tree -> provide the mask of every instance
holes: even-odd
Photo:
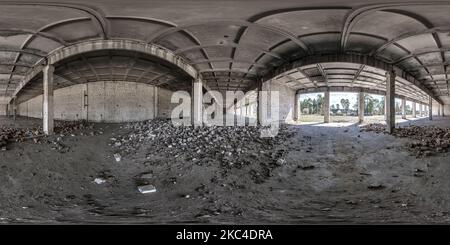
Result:
[[[342,98],[340,102],[341,102],[342,107],[346,115],[347,113],[348,115],[349,106],[350,108],[350,103],[348,99],[346,99]]]

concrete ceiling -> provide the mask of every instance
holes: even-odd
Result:
[[[192,79],[182,70],[172,64],[148,55],[136,52],[120,50],[104,50],[88,52],[65,59],[55,64],[54,89],[57,89],[78,84],[101,81],[123,81],[143,83],[157,86],[175,91],[190,88]],[[42,74],[35,77],[23,87],[17,97],[17,102],[20,103],[43,93],[43,87]]]
[[[244,89],[254,86],[255,80],[265,76],[278,67],[308,56],[339,53],[364,54],[400,68],[416,79],[436,97],[445,97],[449,95],[450,35],[450,1],[403,1],[391,2],[375,0],[371,1],[320,0],[306,1],[289,0],[283,1],[262,0],[232,1],[181,0],[147,1],[89,0],[75,1],[62,0],[55,2],[0,1],[0,96],[11,96],[19,83],[34,64],[53,50],[79,42],[97,39],[130,39],[160,45],[184,57],[198,70],[211,89],[231,90]],[[350,84],[361,86],[368,81],[377,81],[380,74],[374,74],[359,66],[349,69],[345,67],[335,67],[334,71],[342,75],[329,74],[339,82],[354,80],[354,75],[360,71],[360,77]],[[415,97],[414,87],[404,89],[409,97]],[[323,67],[328,74],[331,68]],[[314,67],[311,72],[318,72]]]

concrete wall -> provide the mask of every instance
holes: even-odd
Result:
[[[262,89],[268,91],[278,91],[279,93],[279,120],[283,122],[289,122],[293,121],[294,113],[295,90],[292,89],[287,86],[280,83],[276,81],[268,81],[264,83],[263,84]]]
[[[450,96],[444,96],[440,98],[443,100],[444,104],[444,112],[445,116],[450,116]]]
[[[0,116],[4,116],[7,115],[7,105],[5,104],[0,104]]]
[[[443,110],[444,108],[444,114],[445,116],[449,116],[450,110],[450,97],[442,97],[442,99],[444,103]],[[439,105],[436,101],[433,100],[433,105],[432,112],[433,110],[433,115],[436,116],[438,115]]]
[[[179,104],[171,104],[171,97],[173,93],[172,91],[164,89],[158,88],[157,97],[158,102],[157,113],[157,117],[162,118],[170,118],[171,116],[172,109],[178,105]]]
[[[268,81],[264,83],[262,87],[263,91],[278,91],[279,99],[278,103],[278,108],[273,105],[269,105],[270,101],[274,99],[273,94],[269,93],[269,97],[267,103],[267,108],[278,109],[279,114],[279,121],[282,122],[288,123],[293,121],[294,113],[295,90],[292,89],[287,86],[275,81]],[[248,112],[247,117],[253,118],[254,116],[256,119],[257,111],[256,98],[256,94],[253,94],[248,107],[244,110]],[[227,106],[227,113],[234,113],[234,107]],[[272,119],[270,111],[268,114],[269,119]],[[239,110],[238,113],[239,116]]]
[[[155,87],[153,86],[140,83],[124,82],[93,82],[95,83],[81,84],[59,89],[54,91],[55,119],[72,120],[86,119],[90,121],[99,122],[113,122],[140,121],[155,118]],[[18,114],[23,116],[41,118],[42,116],[42,95],[26,101],[18,106]],[[170,116],[170,111],[172,107],[170,100],[171,92],[164,89],[158,88],[158,102],[162,108],[158,110],[158,117],[165,117]]]

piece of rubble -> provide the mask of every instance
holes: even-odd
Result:
[[[372,184],[368,186],[368,189],[373,190],[380,190],[385,188],[385,186],[381,184]]]
[[[142,185],[144,186],[139,186],[138,189],[140,193],[144,194],[151,193],[155,193],[156,191],[156,190],[155,186],[151,185]]]
[[[113,155],[116,161],[116,162],[120,162],[121,160],[121,155],[118,153],[116,153]]]

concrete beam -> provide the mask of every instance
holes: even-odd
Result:
[[[411,74],[396,66],[392,66],[392,65],[386,62],[368,55],[350,54],[325,54],[323,55],[315,55],[304,57],[295,61],[289,63],[273,70],[264,76],[263,81],[269,80],[291,70],[301,67],[315,64],[332,62],[351,63],[365,65],[366,67],[370,67],[377,68],[386,71],[394,70],[397,75],[397,79],[402,79],[403,82],[407,82],[413,85],[428,95],[433,97],[439,103],[443,102],[429,89],[420,81]]]
[[[203,125],[203,82],[201,79],[197,79],[192,82],[192,97],[191,101],[192,105],[191,114],[191,122],[194,127],[204,126]]]
[[[186,74],[193,78],[198,78],[198,72],[186,59],[163,47],[153,44],[149,44],[135,41],[119,39],[111,39],[109,40],[92,40],[75,44],[65,47],[60,48],[52,52],[49,56],[38,61],[30,70],[16,88],[13,94],[15,96],[37,75],[43,70],[43,67],[49,64],[52,65],[63,60],[71,57],[89,52],[103,50],[126,50],[141,53],[164,60],[183,70]]]
[[[386,118],[386,122],[387,126],[386,129],[389,134],[393,133],[395,126],[395,79],[396,75],[394,71],[392,70],[391,70],[386,73],[386,113],[387,117]]]
[[[324,123],[329,123],[330,121],[330,91],[325,91],[324,94],[324,103],[323,107],[324,115]]]
[[[366,95],[362,92],[359,93],[358,102],[358,113],[359,123],[362,123],[364,120],[364,116],[365,102],[364,95]]]
[[[43,68],[43,89],[44,93],[43,96],[43,130],[46,135],[51,135],[53,134],[54,126],[54,115],[53,92],[53,86],[54,66],[50,65],[48,65]]]

